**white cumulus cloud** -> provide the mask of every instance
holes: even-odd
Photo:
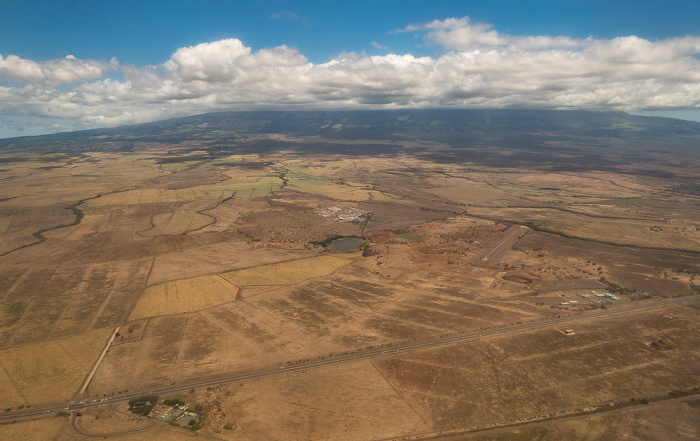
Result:
[[[282,109],[438,107],[518,107],[634,110],[675,109],[700,109],[700,37],[692,36],[653,41],[631,36],[608,39],[576,39],[563,36],[515,36],[499,33],[492,25],[473,22],[465,17],[408,26],[398,31],[414,33],[443,49],[441,54],[431,57],[418,57],[411,54],[387,54],[375,57],[354,52],[342,53],[326,63],[313,64],[298,50],[284,45],[255,51],[237,39],[227,39],[180,48],[163,64],[142,67],[68,57],[42,62],[23,59],[14,55],[0,56],[0,115],[10,120],[14,116],[56,119],[73,123],[74,127],[110,126],[220,110]],[[105,74],[113,69],[119,71],[108,79]]]
[[[42,80],[44,77],[40,64],[30,60],[23,59],[14,55],[8,55],[5,59],[0,53],[0,80],[4,80],[16,82],[28,82]]]
[[[81,60],[69,55],[63,58],[46,61],[41,63],[20,58],[14,55],[9,55],[5,59],[0,53],[0,80],[24,83],[34,83],[42,81],[48,81],[55,84],[70,83],[93,80],[103,77],[105,71],[118,69],[118,62],[113,58],[109,63],[92,60]]]
[[[429,23],[422,25],[411,25],[397,32],[404,32],[427,31],[426,38],[450,49],[459,50],[467,50],[484,46],[495,46],[504,45],[508,43],[507,39],[499,35],[497,31],[492,29],[493,25],[482,23],[472,23],[468,17],[461,18],[451,18],[444,20],[435,20]]]

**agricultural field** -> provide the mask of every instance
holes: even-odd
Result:
[[[48,137],[0,143],[0,391],[8,410],[2,424],[22,409],[74,404],[87,373],[98,363],[82,398],[91,404],[76,425],[84,432],[116,439],[208,437],[222,439],[415,439],[466,434],[475,439],[603,439],[611,433],[642,433],[655,440],[666,426],[640,405],[643,398],[662,415],[690,413],[671,393],[691,394],[700,379],[700,334],[697,296],[700,290],[700,198],[692,185],[700,179],[697,153],[687,145],[695,135],[663,136],[665,142],[568,134],[565,146],[557,129],[528,135],[523,145],[484,126],[476,135],[452,120],[426,121],[408,129],[390,113],[371,116],[376,131],[366,132],[369,122],[351,111],[342,117],[298,114],[288,131],[244,118],[232,129],[226,115],[195,117],[212,119],[212,130],[190,136],[187,127],[205,127],[209,120],[179,127],[166,122],[157,137],[140,140],[119,133],[63,135],[60,147]],[[148,420],[135,420],[118,401],[99,401],[166,387],[205,407],[210,415],[198,433]],[[79,439],[67,417],[57,417],[44,424],[18,420],[7,433],[35,430],[35,439]],[[358,249],[335,253],[329,243],[340,238],[357,240]],[[268,376],[229,383],[216,381],[259,370]],[[693,439],[690,425],[680,425],[678,439]],[[426,347],[394,353],[401,345],[425,343]],[[474,337],[447,344],[436,343],[464,334]],[[496,334],[491,332],[527,325],[534,328]],[[508,424],[532,424],[516,434]],[[507,237],[514,228],[524,234],[510,242]],[[334,131],[310,134],[317,125]],[[569,318],[566,328],[549,322]],[[617,316],[590,318],[609,311]],[[211,379],[209,387],[191,385]],[[339,357],[358,357],[334,364]]]
[[[589,209],[576,207],[565,210],[546,208],[516,208],[510,209],[472,208],[467,211],[472,215],[487,215],[504,219],[520,219],[521,223],[532,225],[544,230],[561,232],[570,236],[596,240],[601,242],[652,247],[700,251],[700,230],[696,229],[700,222],[700,218],[679,216],[673,210],[656,210],[656,216],[652,217],[638,209],[621,213],[615,209],[601,210],[599,206]],[[598,218],[592,223],[591,218]]]
[[[7,378],[8,394],[3,394],[4,402],[7,407],[23,406],[50,403],[65,403],[75,395],[87,373],[102,350],[113,329],[102,329],[72,337],[31,344],[0,351],[0,363]],[[15,389],[8,387],[10,383]]]
[[[147,317],[176,314],[195,311],[234,301],[238,295],[239,287],[231,283],[226,278],[218,276],[205,276],[196,278],[184,279],[151,286],[146,288],[130,315],[129,320],[133,321]]]
[[[604,439],[663,439],[672,432],[677,440],[690,441],[696,439],[700,434],[698,430],[697,407],[691,404],[694,400],[686,398],[672,403],[651,403],[640,407],[629,408],[607,414],[567,419],[561,422],[533,424],[523,428],[494,430],[492,435],[475,434],[461,438],[479,441],[532,441],[536,440],[549,441],[589,441]]]
[[[195,393],[194,400],[219,403],[211,407],[211,424],[203,432],[229,439],[255,439],[267,435],[278,437],[286,433],[294,439],[373,439],[396,438],[413,434],[429,437],[466,427],[483,429],[501,422],[526,422],[544,416],[564,415],[584,409],[631,403],[666,395],[698,375],[698,353],[696,347],[698,309],[686,307],[668,311],[672,317],[657,312],[640,314],[622,322],[613,320],[587,322],[576,327],[576,335],[568,336],[555,327],[516,336],[492,337],[483,341],[429,350],[409,355],[398,354],[327,369],[294,373],[244,384],[225,385]],[[676,405],[690,419],[683,425],[685,431],[696,431],[697,413],[683,402]],[[624,421],[592,416],[593,421],[601,421],[600,433],[617,430]],[[645,426],[644,406],[625,409],[642,414],[636,417],[639,425]],[[570,431],[575,422],[549,428],[547,432]],[[651,344],[661,338],[668,343],[668,349],[658,350]],[[308,406],[316,410],[312,415],[303,412]],[[656,403],[657,411],[664,412],[663,403]],[[649,420],[658,430],[659,418]],[[663,439],[663,433],[657,433],[650,439]],[[225,425],[236,427],[233,431],[224,430]],[[659,425],[673,431],[672,425]],[[389,427],[384,421],[396,421]],[[512,439],[482,437],[477,439]],[[693,439],[687,435],[679,439]]]
[[[329,275],[337,269],[346,265],[358,255],[349,255],[321,256],[303,260],[299,260],[246,269],[239,270],[222,274],[222,277],[234,284],[241,286],[258,285],[291,285],[308,279],[321,277]]]

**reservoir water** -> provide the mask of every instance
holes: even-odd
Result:
[[[347,252],[357,248],[364,244],[364,240],[357,238],[340,238],[342,239],[337,239],[330,242],[330,250],[333,252]]]

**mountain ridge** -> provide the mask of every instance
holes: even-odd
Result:
[[[671,137],[677,141],[700,141],[700,123],[669,118],[632,115],[617,111],[503,109],[408,109],[402,110],[278,111],[232,111],[209,113],[112,128],[102,128],[35,136],[0,139],[0,149],[39,149],[45,152],[64,151],[67,147],[57,145],[71,143],[73,150],[83,151],[111,149],[128,150],[137,142],[166,143],[200,140],[208,143],[229,142],[239,137],[268,133],[284,134],[294,136],[320,136],[340,140],[381,139],[396,142],[420,139],[457,144],[467,141],[467,145],[480,141],[506,141],[511,134],[535,136],[539,138],[564,136],[597,140],[605,139],[622,140],[654,140]],[[105,143],[116,143],[120,145],[107,147]]]

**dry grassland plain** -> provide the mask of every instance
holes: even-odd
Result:
[[[359,141],[322,140],[332,153],[304,152],[291,148],[315,139],[274,134],[236,139],[242,154],[227,154],[224,147],[197,142],[140,144],[132,151],[45,154],[0,151],[0,393],[7,408],[65,403],[73,398],[115,327],[122,329],[96,371],[85,396],[89,400],[169,386],[183,387],[188,404],[201,403],[211,415],[198,433],[162,424],[111,439],[173,439],[202,436],[220,439],[375,439],[435,435],[523,421],[642,398],[652,399],[700,386],[700,334],[697,302],[587,321],[588,311],[624,307],[696,294],[700,283],[700,218],[697,195],[678,192],[680,179],[699,179],[698,170],[670,158],[660,170],[649,171],[645,161],[597,170],[594,166],[553,170],[534,161],[521,166],[496,164],[522,152],[496,147],[488,150],[498,157],[453,156],[453,146],[437,143],[407,143],[405,150],[376,155],[377,144],[362,153],[337,153],[364,145]],[[552,327],[273,376],[189,393],[187,383],[261,369],[275,369],[377,348],[565,316],[579,317],[572,336]],[[529,429],[542,439],[578,439],[604,439],[610,431],[634,432],[629,422],[593,415],[604,429],[585,419]],[[101,436],[139,427],[119,403],[86,409],[78,427]],[[0,427],[1,433],[28,439],[80,439],[63,417]],[[487,265],[474,264],[475,257],[498,245],[511,224],[526,224],[532,229],[497,261]],[[319,243],[336,236],[360,236],[368,241],[360,253],[331,253]],[[316,214],[331,208],[355,209],[367,215],[350,223]],[[665,427],[642,409],[634,417],[651,440]],[[252,149],[256,142],[277,142],[290,149]],[[599,299],[592,291],[613,291],[621,300]],[[496,435],[515,440],[532,438],[506,431]],[[678,403],[653,403],[666,414]]]
[[[107,341],[112,329],[104,329],[76,336],[27,345],[0,351],[0,360],[7,382],[8,395],[2,395],[6,407],[14,407],[20,405],[35,405],[45,403],[64,403],[75,395],[85,377]],[[14,392],[9,385],[14,387]]]
[[[301,439],[384,439],[416,434],[428,437],[464,428],[486,428],[503,422],[514,423],[592,408],[605,409],[608,405],[661,397],[689,382],[700,373],[697,366],[700,356],[697,348],[698,308],[680,307],[664,312],[639,313],[625,321],[606,319],[577,324],[575,335],[568,336],[556,327],[511,336],[491,337],[483,341],[382,357],[324,369],[303,371],[241,384],[226,385],[189,394],[189,401],[210,403],[210,423],[202,432],[227,439],[258,439],[262,437]],[[585,432],[592,440],[627,423],[618,419],[613,423],[602,421],[598,431],[585,427]],[[688,418],[683,430],[697,430],[698,414],[681,406]],[[668,350],[658,350],[650,345],[660,337],[669,343]],[[673,424],[661,424],[653,419],[649,423],[673,431]],[[657,427],[648,439],[664,439]],[[551,433],[571,430],[572,422]],[[644,412],[644,408],[634,407],[629,411]],[[566,439],[580,439],[568,434]],[[678,439],[694,439],[683,435]]]
[[[491,431],[492,435],[476,434],[456,438],[481,441],[591,441],[613,439],[665,439],[671,432],[676,440],[689,441],[697,439],[700,434],[697,423],[697,408],[690,404],[693,399],[684,399],[673,403],[664,403],[660,405],[651,404],[624,410],[611,412],[607,414],[567,419],[561,422],[542,423],[519,428],[504,429]]]

